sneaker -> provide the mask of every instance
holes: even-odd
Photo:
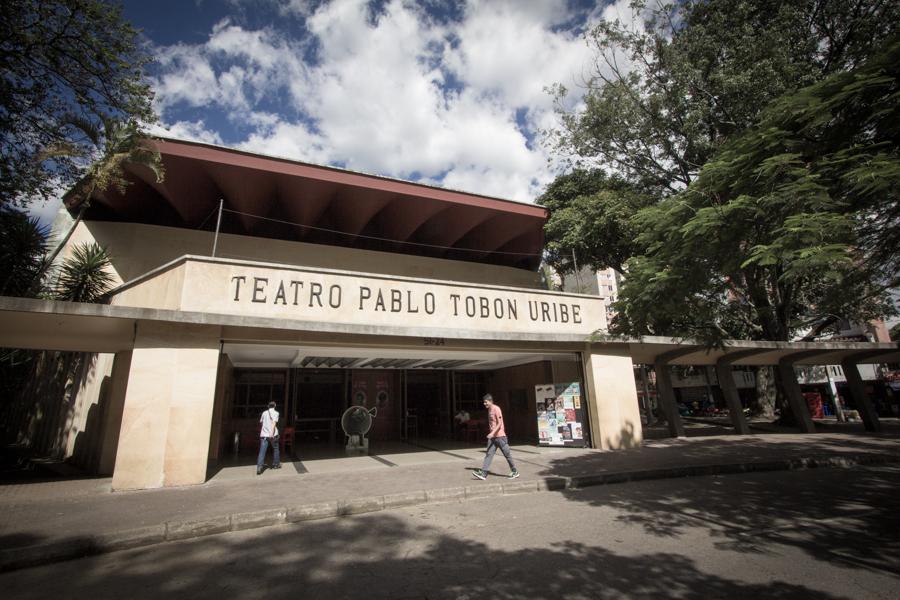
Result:
[[[486,479],[486,474],[483,470],[479,469],[475,469],[472,473],[475,479],[484,480]]]
[[[519,478],[519,473],[517,470],[513,470],[508,476],[509,479]]]
[[[261,475],[263,471],[263,469],[261,468],[257,468],[256,473],[257,475]]]
[[[272,465],[272,469],[280,469],[282,468],[282,464]]]

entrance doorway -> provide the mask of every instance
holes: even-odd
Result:
[[[294,426],[294,436],[296,444],[308,444],[312,443],[334,445],[341,441],[340,418],[347,406],[347,373],[341,369],[291,369],[291,379],[293,384],[289,403],[292,418],[288,424]]]
[[[378,410],[369,434],[370,453],[413,452],[426,448],[448,449],[457,446],[482,446],[488,428],[482,401],[483,394],[490,392],[503,411],[511,442],[537,445],[539,433],[535,386],[583,381],[578,354],[419,348],[306,347],[227,343],[222,348],[234,368],[226,374],[235,404],[224,409],[232,419],[222,423],[221,439],[228,439],[242,417],[245,427],[258,437],[258,416],[267,400],[274,399],[282,413],[284,427],[294,427],[295,448],[286,454],[304,459],[344,457],[345,437],[339,420],[351,404]],[[255,453],[258,442],[251,433],[245,453]],[[465,412],[471,422],[465,425],[454,417]],[[226,446],[221,456],[230,454]]]
[[[445,438],[449,432],[450,421],[446,390],[446,383],[449,375],[448,371],[407,371],[406,376],[406,400],[407,438]]]

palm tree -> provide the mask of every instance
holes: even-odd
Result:
[[[47,239],[48,232],[46,227],[42,227],[37,220],[23,212],[3,205],[0,209],[0,295],[11,296],[21,296],[28,295],[32,282],[42,278],[48,267],[45,256],[48,248]]]
[[[83,243],[75,247],[71,257],[67,258],[61,267],[59,279],[55,289],[52,293],[53,299],[77,302],[97,302],[108,291],[115,279],[108,269],[110,265],[110,257],[106,249],[95,243]]]
[[[112,187],[123,194],[128,184],[124,168],[128,164],[145,166],[153,172],[158,184],[164,180],[164,170],[159,152],[149,145],[147,136],[135,120],[122,121],[111,118],[102,118],[102,129],[92,121],[73,117],[68,120],[67,125],[80,131],[100,153],[88,168],[85,176],[75,186],[70,194],[68,205],[79,209],[74,222],[48,258],[48,263],[52,263],[66,244],[82,219],[85,212],[90,205],[91,199],[96,192],[102,192]]]

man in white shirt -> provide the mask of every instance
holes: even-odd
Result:
[[[267,410],[263,411],[260,417],[261,428],[260,431],[260,448],[257,463],[257,476],[263,472],[264,460],[270,443],[273,448],[273,469],[281,469],[280,460],[279,434],[277,424],[279,418],[279,414],[275,407],[275,402],[269,402]]]

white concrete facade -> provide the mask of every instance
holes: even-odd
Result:
[[[619,389],[621,382],[630,382],[631,364],[627,356],[606,357],[584,345],[591,335],[606,328],[604,300],[600,297],[538,290],[535,273],[506,267],[225,235],[217,245],[223,257],[178,255],[211,247],[211,234],[145,225],[82,222],[69,245],[91,241],[105,244],[113,254],[116,277],[121,283],[111,296],[109,310],[148,310],[153,314],[180,315],[194,323],[137,320],[131,340],[109,354],[110,399],[99,470],[112,470],[114,490],[124,490],[195,484],[205,481],[208,460],[220,454],[222,408],[215,403],[223,396],[222,343],[320,344],[333,353],[349,341],[375,352],[428,356],[430,340],[440,340],[441,351],[467,357],[488,353],[525,360],[541,360],[540,350],[578,356],[586,368],[585,394],[593,443],[608,450],[639,445],[642,433],[633,389]],[[86,389],[81,391],[87,402],[96,390]],[[229,325],[214,324],[214,315],[227,320]]]

